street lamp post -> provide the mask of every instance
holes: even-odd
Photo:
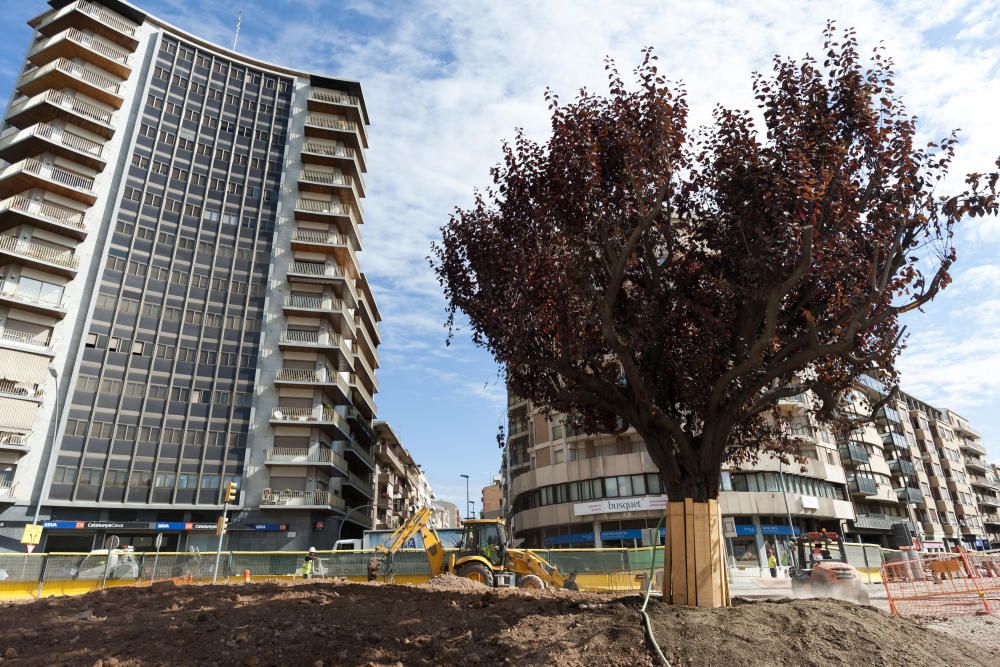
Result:
[[[469,500],[467,507],[467,511],[469,514],[469,518],[475,519],[475,500]]]
[[[467,514],[469,514],[469,505],[470,501],[469,490],[469,474],[462,474],[459,476],[466,480],[466,519],[473,518]]]
[[[48,486],[52,470],[51,462],[52,458],[52,452],[55,450],[59,427],[60,419],[59,378],[55,367],[49,366],[48,371],[55,381],[55,390],[53,398],[54,418],[53,434],[48,456],[45,465],[45,472],[42,483],[36,503],[34,517],[32,523],[37,525],[39,520],[43,495],[47,486]]]

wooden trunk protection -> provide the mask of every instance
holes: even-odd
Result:
[[[728,580],[726,559],[721,529],[721,512],[717,499],[699,503],[687,498],[684,502],[669,502],[667,507],[663,589],[665,601],[676,604],[705,607],[729,606],[731,602]]]

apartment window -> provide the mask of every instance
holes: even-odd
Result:
[[[145,391],[145,385],[137,382],[127,382],[125,390],[125,395],[130,398],[142,398]],[[136,427],[128,427],[133,429]]]
[[[203,156],[210,157],[212,153],[211,146],[207,144],[202,142],[198,142],[197,147],[197,154]]]
[[[188,272],[174,270],[171,277],[171,282],[180,285],[184,285],[188,284],[190,275]]]
[[[186,347],[182,347],[178,349],[178,361],[188,363],[194,363],[196,358],[196,350],[193,348]]]
[[[166,385],[149,385],[149,398],[153,400],[166,400],[168,393],[168,389]]]
[[[153,207],[157,207],[161,206],[163,201],[163,196],[159,195],[152,192],[147,192],[145,196],[145,204]]]
[[[206,90],[206,86],[200,83],[194,82],[191,87],[190,91],[194,95],[204,96]]]
[[[146,264],[134,261],[130,261],[128,264],[128,274],[141,277],[145,277],[147,270],[148,265]]]
[[[193,217],[199,217],[202,211],[201,207],[193,204],[187,204],[184,211],[185,215]]]
[[[252,129],[250,126],[241,124],[238,129],[237,136],[242,137],[249,138],[252,134]]]
[[[69,436],[74,436],[85,437],[90,424],[88,420],[74,419],[67,419],[64,435]]]
[[[159,488],[174,488],[175,476],[173,473],[158,473],[155,478],[155,486]]]
[[[198,325],[202,324],[203,320],[203,315],[201,312],[189,309],[185,311],[185,315],[184,322],[187,324],[193,324]]]
[[[215,101],[221,101],[223,98],[223,92],[220,90],[210,88],[208,91],[208,99]]]
[[[228,161],[231,155],[230,151],[221,148],[217,148],[215,152],[215,160]]]
[[[160,316],[161,311],[161,307],[155,304],[151,303],[147,303],[142,306],[142,315],[146,317],[157,318]]]
[[[66,466],[57,466],[54,471],[53,480],[53,484],[75,485],[77,476],[77,468]]]
[[[177,138],[175,134],[162,129],[159,134],[159,142],[173,146],[176,142]]]
[[[196,59],[196,63],[198,67],[206,68],[206,69],[211,67],[211,60],[209,57],[199,54],[198,54]]]
[[[210,313],[205,314],[205,327],[221,328],[223,319],[221,315]]]
[[[156,357],[162,359],[170,360],[174,359],[176,350],[173,346],[163,345],[161,344],[156,346]]]
[[[175,74],[171,80],[172,85],[177,86],[185,89],[188,83],[188,79],[179,75]]]
[[[171,389],[170,398],[171,401],[185,402],[189,401],[190,393],[189,389],[181,387],[175,387]]]
[[[164,207],[165,211],[173,213],[181,213],[183,206],[180,200],[169,198],[166,199],[166,203]]]
[[[182,311],[180,308],[167,306],[164,311],[164,320],[168,322],[177,322],[181,321],[182,314],[181,316]]]
[[[191,180],[191,185],[195,187],[205,187],[207,183],[207,176],[199,173],[193,173]]]
[[[202,481],[201,488],[206,489],[218,489],[220,485],[220,479],[219,475],[212,474],[208,474],[203,476]]]
[[[226,94],[225,99],[226,97],[226,103],[231,105],[238,106],[239,102],[239,98],[238,95],[232,94]]]
[[[131,162],[132,166],[144,169],[148,168],[150,162],[148,158],[137,154],[133,154]]]
[[[192,140],[184,138],[179,138],[177,145],[179,149],[187,151],[193,151],[196,143]]]
[[[96,392],[98,384],[98,378],[94,376],[84,375],[80,375],[78,378],[76,387],[78,391],[88,393]]]
[[[216,352],[209,350],[202,350],[199,354],[199,364],[214,365],[216,362]]]
[[[180,489],[197,488],[197,474],[192,474],[183,473],[178,476],[178,488]]]
[[[216,117],[205,115],[202,119],[202,124],[204,128],[213,129],[219,126],[219,119]]]
[[[127,298],[122,298],[120,302],[120,312],[124,314],[136,314],[139,309],[139,300]]]
[[[129,486],[133,488],[148,488],[151,486],[153,477],[151,472],[134,471],[129,481]]]
[[[195,245],[195,241],[193,237],[181,236],[178,239],[178,248],[182,250],[193,250]]]
[[[165,112],[172,115],[179,116],[181,115],[183,108],[181,105],[167,101],[165,107]]]
[[[141,190],[127,185],[124,189],[124,199],[138,202],[142,200],[142,195]]]
[[[151,241],[154,237],[155,233],[153,229],[148,227],[140,226],[137,230],[135,237],[139,240],[147,241]]]
[[[170,75],[168,70],[162,67],[156,66],[154,69],[154,77],[164,82],[170,81],[169,80]]]
[[[131,349],[131,340],[119,337],[111,337],[108,349],[110,351],[124,353],[129,353]]]

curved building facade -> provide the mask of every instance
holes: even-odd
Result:
[[[21,524],[37,517],[46,523],[44,549],[83,550],[100,546],[109,531],[140,549],[164,531],[166,549],[209,545],[227,481],[237,481],[241,489],[228,541],[241,548],[301,548],[332,543],[341,526],[346,537],[370,526],[372,502],[380,315],[359,262],[368,116],[359,83],[266,63],[205,41],[120,0],[51,0],[45,12],[28,21],[33,31],[0,141],[0,303],[0,549],[15,547]]]

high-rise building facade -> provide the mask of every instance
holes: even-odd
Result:
[[[846,534],[849,539],[895,547],[917,537],[925,549],[942,551],[960,544],[976,550],[998,545],[1000,484],[995,466],[986,465],[981,438],[959,414],[934,408],[903,393],[877,411],[874,421],[837,435],[811,419],[814,396],[804,393],[780,400],[776,408],[799,443],[804,463],[784,464],[765,455],[754,465],[738,469],[730,466],[723,472],[720,500],[723,515],[731,519],[727,548],[735,566],[760,567],[772,547],[784,564],[788,562],[791,534],[825,528]],[[505,515],[510,518],[515,539],[530,547],[586,547],[647,545],[656,537],[650,533],[663,515],[666,501],[656,470],[638,433],[590,435],[574,431],[559,415],[544,416],[532,403],[510,395],[508,403],[509,431],[501,471]],[[867,414],[873,404],[886,397],[886,387],[874,378],[864,376],[840,408],[847,413]]]
[[[45,524],[45,548],[80,550],[99,546],[109,532],[140,548],[165,531],[165,549],[208,545],[227,481],[241,485],[229,544],[239,547],[302,547],[333,542],[345,516],[344,537],[370,526],[371,512],[351,510],[374,502],[373,451],[379,313],[359,262],[368,117],[359,83],[265,63],[204,41],[119,0],[49,0],[50,9],[28,22],[34,32],[0,134],[0,284],[0,549],[18,548],[19,524],[39,517]]]

